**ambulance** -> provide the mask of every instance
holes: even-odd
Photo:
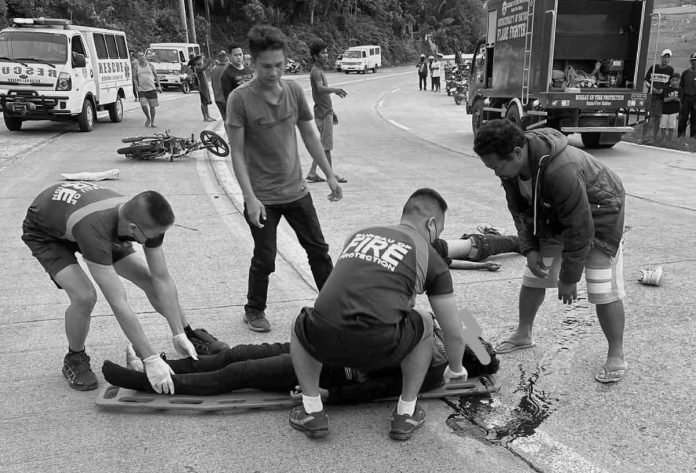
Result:
[[[123,100],[133,97],[131,65],[125,32],[74,25],[66,19],[32,18],[14,18],[12,26],[0,31],[0,102],[6,127],[12,131],[19,131],[26,120],[76,120],[81,131],[91,131],[96,121],[96,111],[108,111],[111,122],[121,122],[123,118]]]
[[[369,70],[376,74],[378,68],[382,66],[381,50],[380,46],[374,45],[368,45],[364,46],[359,46],[351,47],[344,52],[341,62],[341,69],[347,74],[353,71],[364,74]]]
[[[145,53],[147,59],[155,68],[159,77],[160,82],[163,88],[174,87],[182,87],[182,73],[186,72],[187,63],[192,56],[196,56],[200,54],[200,46],[195,43],[151,43]]]

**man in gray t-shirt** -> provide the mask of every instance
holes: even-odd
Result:
[[[310,266],[318,289],[322,287],[333,267],[312,200],[302,175],[297,145],[296,126],[312,158],[326,174],[331,193],[328,199],[333,202],[342,199],[342,191],[323,151],[313,120],[312,114],[301,87],[295,81],[281,81],[285,66],[286,38],[279,29],[266,25],[256,25],[248,33],[249,45],[256,74],[252,80],[235,89],[230,95],[227,105],[226,128],[231,149],[233,169],[244,196],[244,214],[254,240],[254,251],[249,272],[247,302],[243,319],[253,331],[266,332],[271,330],[265,315],[269,277],[275,268],[277,226],[281,217],[285,217],[298,236],[298,240],[307,253]]]
[[[338,124],[338,117],[333,110],[331,98],[332,92],[342,98],[348,94],[342,89],[329,87],[323,69],[328,62],[328,53],[325,45],[322,40],[314,40],[309,48],[314,63],[310,75],[310,81],[314,103],[314,116],[326,157],[332,167],[332,161],[331,152],[333,148],[333,126]],[[315,161],[311,166],[306,179],[310,182],[322,182],[325,180],[316,174],[317,163]],[[335,175],[339,183],[347,182],[345,178]]]

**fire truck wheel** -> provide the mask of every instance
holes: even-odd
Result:
[[[94,107],[92,103],[89,99],[85,99],[81,113],[78,117],[78,121],[79,127],[81,131],[86,132],[92,131],[94,124],[95,118]]]
[[[480,99],[475,101],[472,107],[472,130],[475,135],[483,123],[483,104]]]
[[[23,120],[21,118],[17,117],[7,116],[9,115],[3,114],[6,127],[11,131],[17,131],[21,130]]]

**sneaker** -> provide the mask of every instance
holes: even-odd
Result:
[[[292,408],[289,418],[290,425],[295,429],[305,433],[309,438],[319,438],[327,436],[329,433],[328,422],[328,417],[324,410],[309,414],[305,412],[304,406],[300,405]]]
[[[213,355],[230,349],[228,344],[220,341],[206,330],[202,328],[193,329],[193,336],[187,333],[187,336],[193,345],[198,355]]]
[[[658,267],[641,270],[641,277],[637,280],[645,285],[660,286],[663,275],[663,270],[661,266],[656,266]]]
[[[271,330],[269,321],[267,319],[264,312],[263,311],[259,312],[245,312],[243,319],[244,322],[248,324],[250,330],[258,332],[268,332]]]
[[[132,344],[128,344],[126,351],[126,368],[140,372],[144,372],[144,365],[141,359],[137,355],[134,349]]]
[[[62,371],[63,375],[67,380],[71,388],[80,391],[95,390],[98,386],[97,376],[92,372],[90,365],[90,357],[84,351],[77,353],[69,353],[65,356]]]
[[[421,428],[425,424],[426,413],[417,402],[414,414],[411,416],[404,414],[399,416],[396,412],[396,406],[392,414],[391,423],[390,437],[395,440],[405,441],[410,439],[415,431]]]

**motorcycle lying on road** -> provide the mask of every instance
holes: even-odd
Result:
[[[197,141],[192,133],[191,138],[183,138],[172,136],[169,129],[163,133],[149,136],[124,137],[121,141],[125,143],[130,143],[130,146],[118,149],[116,153],[124,155],[129,159],[150,160],[166,155],[172,161],[176,158],[184,157],[199,149],[206,149],[217,156],[224,157],[229,154],[229,146],[221,136],[211,131],[205,130],[201,132]]]

